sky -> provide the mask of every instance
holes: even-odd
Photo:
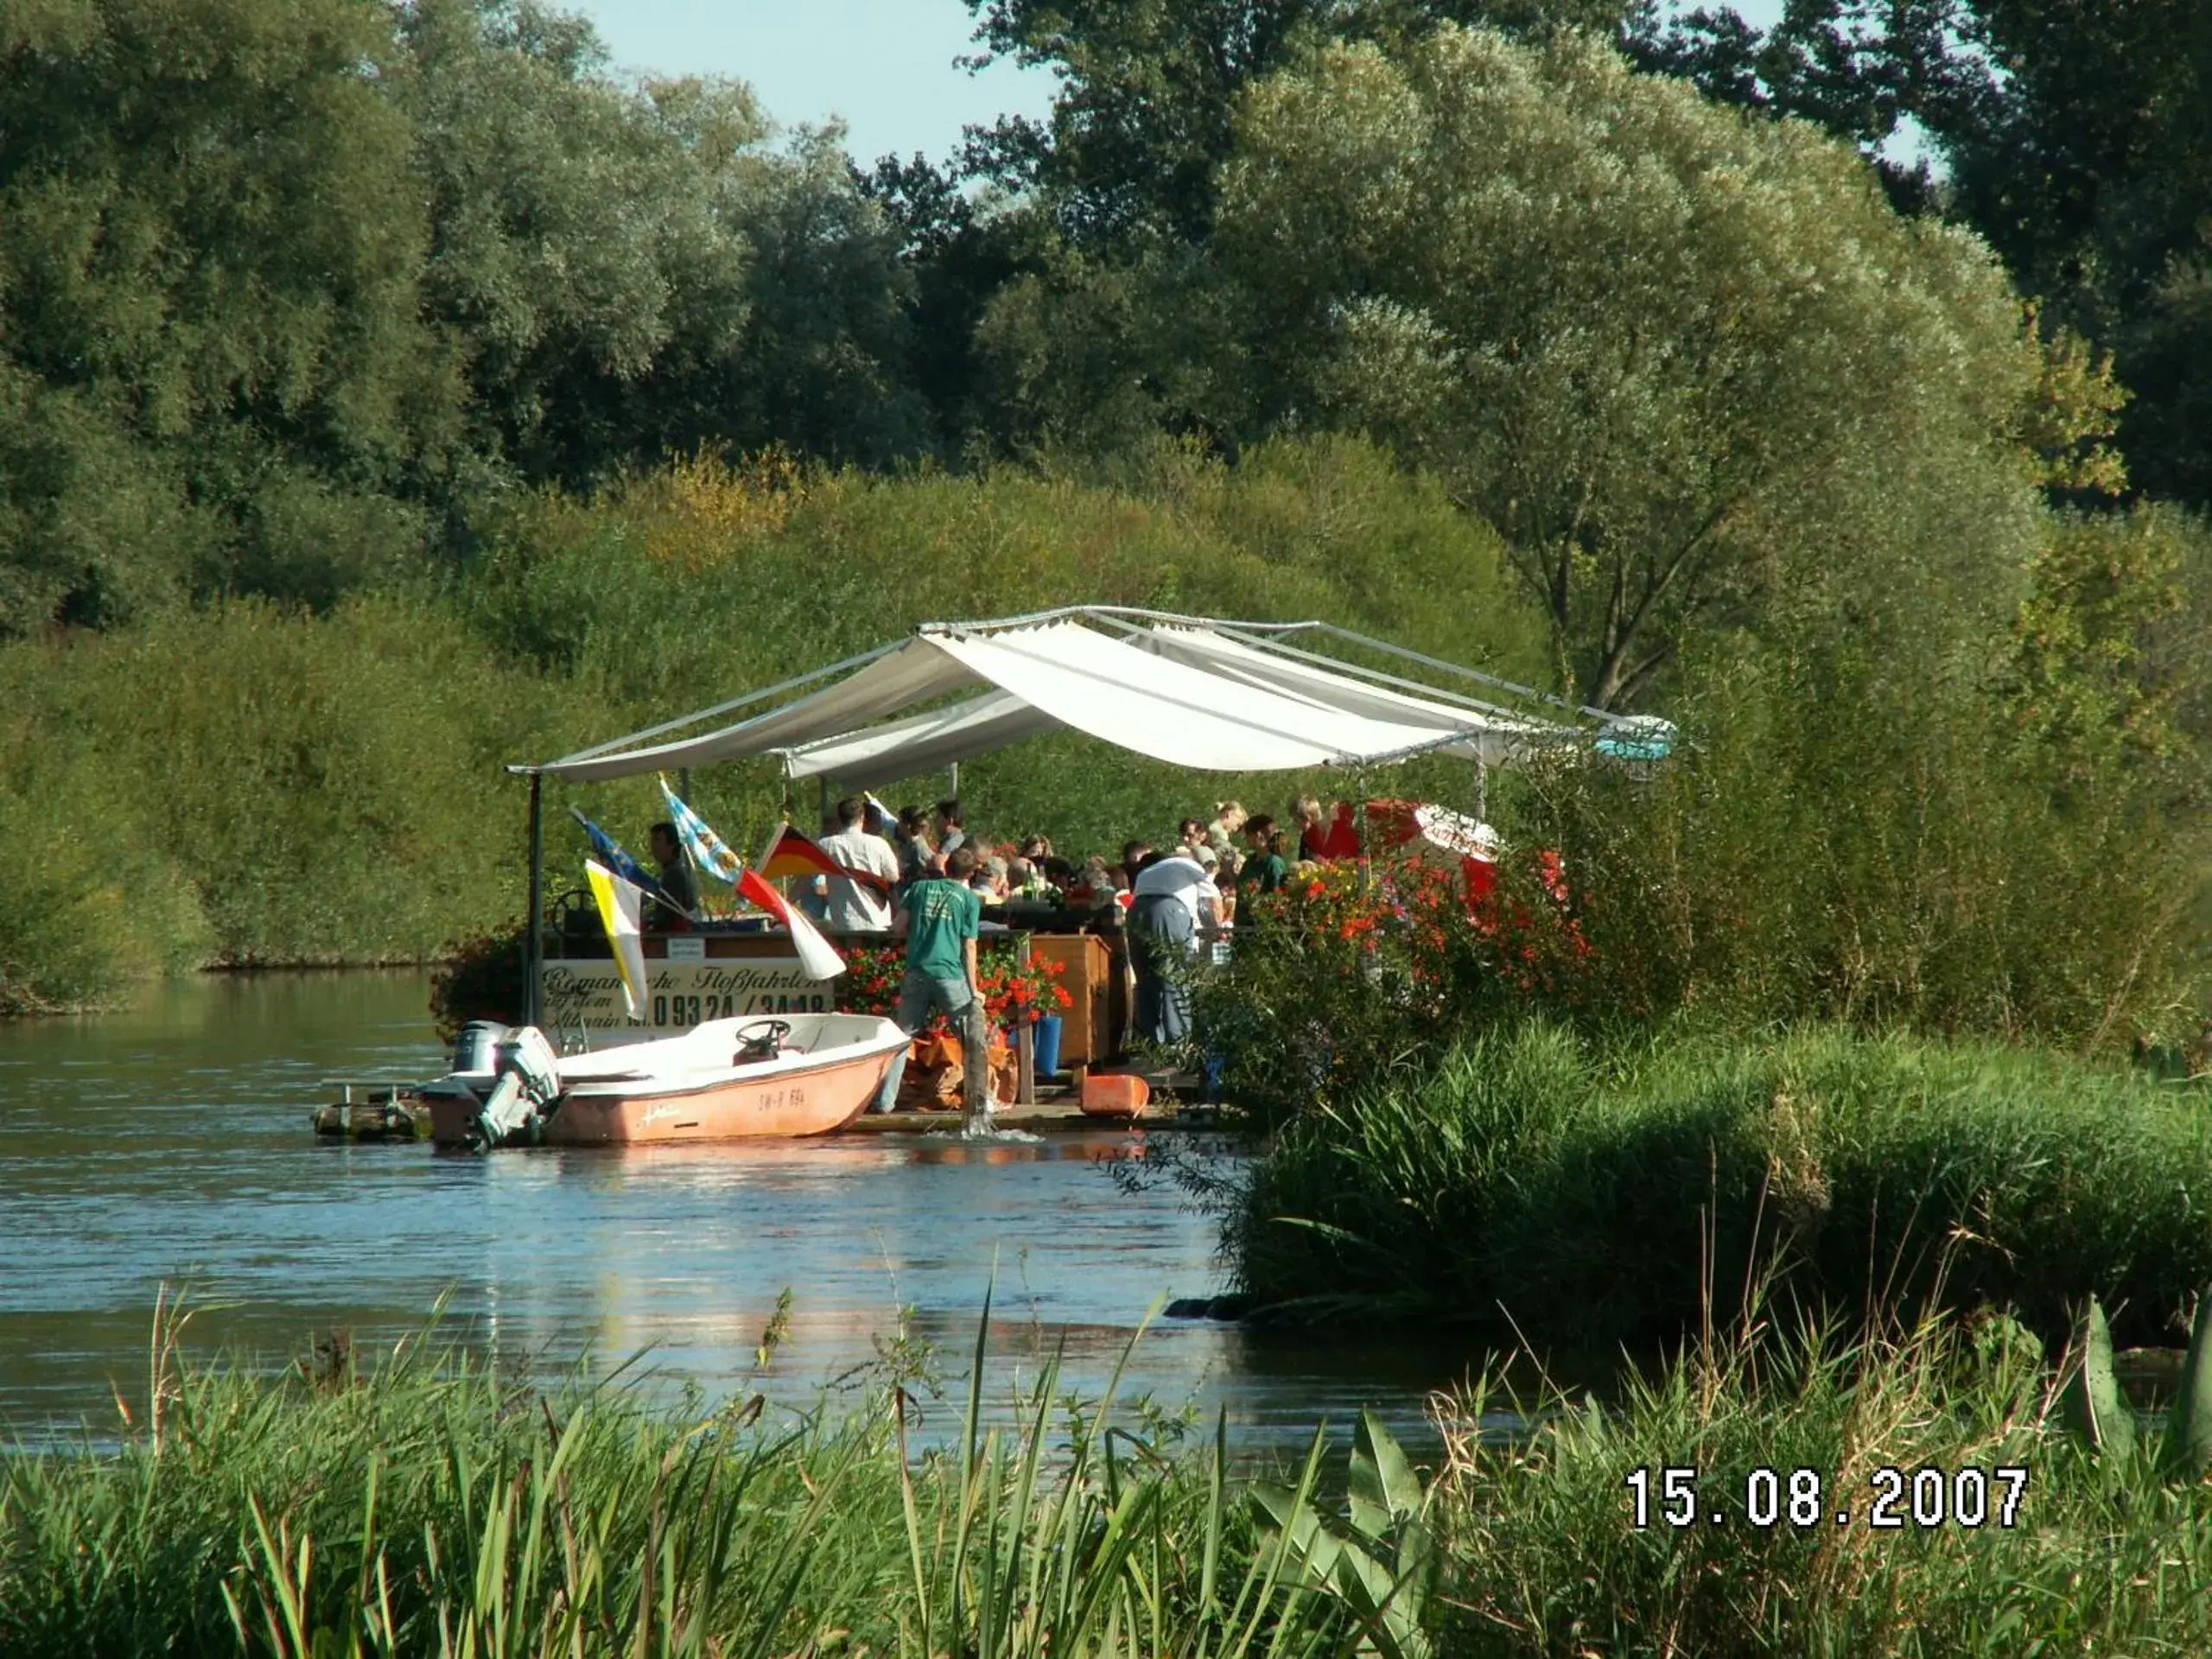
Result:
[[[962,0],[556,0],[590,16],[621,69],[664,75],[715,74],[749,81],[771,116],[785,124],[844,121],[849,150],[863,163],[887,152],[944,160],[957,149],[965,124],[989,125],[1001,112],[1043,116],[1056,86],[1051,72],[1000,63],[979,75],[955,67],[954,59],[972,50],[973,17]],[[1750,22],[1764,28],[1778,17],[1783,0],[1732,0]]]
[[[842,119],[849,130],[848,149],[864,162],[887,153],[944,159],[957,148],[965,124],[989,125],[1002,111],[1041,116],[1049,109],[1056,83],[1051,73],[999,63],[979,75],[955,67],[955,58],[974,51],[971,14],[960,0],[567,0],[593,19],[620,68],[664,74],[718,74],[749,81],[771,116],[786,124]]]

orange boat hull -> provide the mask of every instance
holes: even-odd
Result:
[[[878,1094],[890,1057],[880,1055],[845,1061],[791,1077],[712,1084],[678,1092],[601,1096],[595,1090],[575,1090],[545,1124],[544,1141],[547,1145],[584,1146],[628,1145],[819,1135],[843,1128],[863,1113]]]
[[[523,1143],[562,1146],[625,1146],[810,1137],[845,1128],[875,1100],[893,1058],[906,1048],[907,1037],[888,1020],[841,1014],[794,1014],[789,1020],[736,1017],[705,1023],[680,1037],[609,1047],[560,1058],[560,1097],[523,1137]],[[470,1145],[479,1138],[478,1115],[494,1074],[474,1070],[424,1086],[435,1143]],[[758,1058],[743,1046],[747,1036],[772,1027],[795,1041],[775,1054]]]

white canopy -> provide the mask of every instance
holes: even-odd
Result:
[[[1230,678],[1384,719],[1412,722],[1463,732],[1463,738],[1440,746],[1444,752],[1496,766],[1525,759],[1529,751],[1568,734],[1559,725],[1461,698],[1454,707],[1437,700],[1439,694],[1419,696],[1352,679],[1347,665],[1320,666],[1309,653],[1289,653],[1278,643],[1273,651],[1243,642],[1220,629],[1162,625],[1145,631],[1149,649]]]
[[[872,653],[844,677],[779,708],[700,735],[635,748],[610,744],[535,769],[549,775],[590,780],[779,753],[792,778],[825,776],[864,787],[944,766],[1049,730],[1073,729],[1154,759],[1200,770],[1251,772],[1371,765],[1435,749],[1502,765],[1548,743],[1587,744],[1591,733],[1440,691],[1393,690],[1413,683],[1287,647],[1267,636],[1284,625],[1217,624],[1205,619],[1159,617],[1142,627],[1103,607],[998,622],[925,626],[909,639]],[[908,713],[973,686],[988,688],[977,696]],[[1088,624],[1094,619],[1118,630],[1114,636]]]

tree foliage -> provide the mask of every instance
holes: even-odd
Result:
[[[45,976],[43,999],[165,959],[163,934],[243,957],[418,947],[432,921],[312,874],[315,847],[346,842],[420,860],[404,824],[327,794],[333,771],[486,764],[483,733],[398,691],[467,620],[482,688],[572,688],[614,722],[771,677],[934,614],[1008,611],[1051,597],[1344,613],[1451,656],[1485,646],[1585,701],[1660,709],[1696,734],[1691,761],[1618,799],[1500,796],[1607,887],[1622,1005],[1834,1012],[2103,1040],[2177,1004],[2212,931],[2199,778],[2212,730],[2212,539],[2164,496],[2212,502],[2210,14],[2185,0],[1789,0],[1776,28],[1607,0],[971,0],[980,50],[1059,73],[1051,118],[976,134],[958,162],[847,162],[836,129],[781,130],[741,82],[618,76],[587,22],[528,0],[42,0],[0,10],[0,637],[28,693],[67,686],[148,796],[111,786],[92,747],[0,761],[22,789],[134,842],[130,881],[186,899]],[[1064,744],[1023,760],[1093,780],[1077,827],[1098,834],[1170,786]],[[276,874],[234,852],[218,775],[303,803]],[[162,750],[159,722],[72,675],[97,645],[99,671],[159,663],[197,735]],[[37,846],[39,814],[11,811],[0,833],[105,917],[122,890]],[[1041,824],[1064,787],[1027,793],[982,763],[975,782]],[[0,940],[0,966],[68,955],[44,925]],[[416,657],[369,639],[383,625],[421,627]]]
[[[1776,28],[1759,32],[1730,8],[1699,9],[1664,30],[1648,19],[1632,45],[1646,67],[1692,77],[1709,96],[1815,122],[1873,149],[1911,132],[1923,136],[1928,151],[1910,166],[1890,160],[1884,169],[1902,204],[1942,212],[1973,226],[1993,244],[2024,289],[2047,301],[2050,315],[2119,354],[2120,378],[2138,393],[2121,436],[2139,486],[2202,505],[2212,501],[2212,446],[2204,416],[2212,381],[2212,315],[2202,300],[2212,268],[2203,209],[2212,188],[2212,13],[2194,0],[1790,0]]]
[[[355,545],[353,580],[416,538],[407,514],[371,508],[364,527],[342,498],[353,491],[404,491],[456,438],[453,354],[416,303],[426,230],[408,180],[408,128],[375,83],[391,48],[381,10],[359,0],[219,0],[183,8],[149,0],[61,0],[0,21],[0,632],[58,618],[96,623],[124,619],[179,588],[230,580],[245,563],[289,563],[304,530]]]
[[[782,143],[743,86],[693,79],[635,86],[615,80],[582,20],[504,0],[217,0],[186,8],[142,0],[59,0],[0,18],[0,635],[59,621],[105,626],[188,594],[251,591],[321,605],[404,575],[439,548],[467,546],[471,519],[512,482],[588,486],[677,448],[783,442],[808,454],[884,464],[921,447],[922,406],[906,385],[907,281],[885,218],[854,184],[830,133]]]
[[[1211,226],[1216,169],[1231,151],[1235,102],[1243,89],[1331,39],[1413,39],[1443,23],[1484,23],[1536,35],[1573,27],[1612,33],[1632,8],[1624,0],[969,0],[985,54],[1055,68],[1064,86],[1048,121],[1006,118],[974,143],[969,164],[991,175],[1041,191],[1071,240],[1091,250],[1128,248],[1154,238],[1199,242]]]
[[[1803,127],[1748,124],[1579,39],[1525,48],[1493,34],[1441,28],[1408,48],[1334,45],[1246,95],[1207,256],[1159,255],[1140,270],[1077,268],[1010,288],[992,321],[1011,385],[1043,415],[1091,423],[1193,423],[1241,441],[1267,430],[1360,428],[1440,474],[1508,539],[1525,593],[1552,619],[1563,666],[1584,696],[1609,706],[1635,697],[1674,657],[1688,628],[1754,623],[1779,592],[1850,589],[1865,603],[1953,601],[2012,580],[2024,555],[2031,505],[2016,445],[2032,404],[2063,452],[2081,421],[2079,387],[2044,388],[2044,360],[1986,251],[1966,235],[1894,215],[1853,155]]]

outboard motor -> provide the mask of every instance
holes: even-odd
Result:
[[[512,1038],[515,1028],[495,1020],[473,1020],[463,1026],[456,1040],[450,1069],[454,1073],[490,1075],[498,1070],[499,1045]]]
[[[543,1109],[551,1105],[562,1092],[557,1057],[542,1032],[534,1027],[511,1028],[478,1022],[463,1030],[463,1044],[482,1026],[502,1033],[493,1040],[499,1077],[475,1121],[484,1147],[495,1147],[532,1122]]]

